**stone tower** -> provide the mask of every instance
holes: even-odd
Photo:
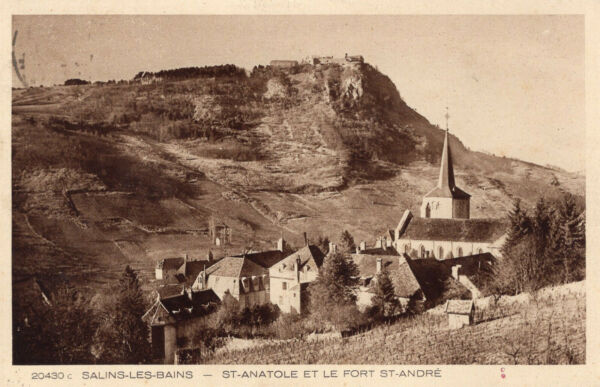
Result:
[[[446,123],[446,131],[441,160],[439,179],[436,187],[430,191],[424,196],[421,208],[421,217],[426,218],[465,219],[470,219],[470,195],[456,186],[454,176],[452,158],[449,142],[449,134],[447,120]],[[448,113],[446,113],[446,119],[448,119]]]

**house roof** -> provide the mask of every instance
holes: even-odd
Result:
[[[196,279],[202,270],[207,269],[215,264],[217,262],[214,260],[210,261],[206,260],[199,260],[195,261],[187,261],[186,266],[186,271],[185,275],[187,284],[192,284]]]
[[[207,269],[206,274],[210,276],[231,277],[236,278],[256,276],[267,274],[267,270],[246,257],[226,257],[221,260]]]
[[[184,262],[184,258],[180,257],[172,257],[170,258],[165,258],[157,262],[157,267],[158,269],[169,270],[175,270],[179,269]]]
[[[286,257],[286,253],[279,250],[268,250],[270,251],[265,251],[250,253],[236,255],[233,257],[244,257],[263,267],[264,268],[268,268],[272,266]]]
[[[324,258],[324,255],[317,246],[312,245],[308,245],[289,255],[283,259],[277,262],[273,265],[283,263],[291,265],[296,262],[299,257],[300,261],[300,269],[308,263],[313,262],[316,266],[318,268],[322,266]]]
[[[366,278],[374,278],[377,274],[377,260],[381,258],[382,266],[382,270],[387,270],[394,285],[395,292],[397,296],[407,298],[411,296],[422,289],[414,274],[409,262],[410,258],[406,258],[402,256],[394,257],[387,255],[355,254],[350,255],[357,266],[361,277]],[[374,286],[374,281],[369,281],[368,286]]]
[[[385,249],[381,248],[368,248],[360,252],[362,253],[360,254],[380,255],[393,256],[398,256],[400,255],[394,247],[389,246]]]
[[[460,275],[465,275],[478,289],[482,289],[485,283],[489,281],[492,277],[492,266],[496,259],[491,253],[484,253],[469,256],[440,260],[434,258],[422,259],[409,259],[409,263],[426,297],[431,300],[439,299],[445,290],[445,282],[452,277],[452,267],[456,265],[461,265],[460,271]]]
[[[426,218],[412,218],[400,238],[407,239],[449,241],[486,242],[490,243],[496,241],[506,233],[507,225],[503,219],[448,219]]]
[[[187,294],[179,295],[163,299],[157,301],[143,317],[144,320],[151,324],[156,324],[156,325],[173,323],[179,321],[204,316],[211,313],[216,310],[216,306],[221,302],[212,289],[208,289],[191,293],[191,297]]]
[[[184,285],[182,284],[165,284],[167,285],[160,286],[156,288],[156,291],[158,295],[159,299],[162,299],[171,297],[183,294],[184,290]]]
[[[445,312],[449,314],[460,314],[467,315],[471,313],[473,309],[474,305],[473,300],[448,300],[446,304]]]

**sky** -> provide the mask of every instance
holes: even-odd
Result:
[[[30,85],[62,84],[67,78],[81,78],[89,80],[130,79],[140,71],[232,63],[250,70],[256,64],[266,64],[273,59],[300,59],[313,55],[363,55],[365,60],[390,77],[407,103],[434,124],[445,126],[445,108],[449,109],[451,130],[468,148],[538,163],[555,165],[570,171],[585,171],[585,65],[584,17],[578,16],[399,16],[13,16],[13,34],[18,31],[14,49],[17,59],[25,59],[23,73]],[[13,85],[20,85],[13,69]]]

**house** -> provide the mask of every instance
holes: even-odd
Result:
[[[241,309],[257,305],[261,305],[269,302],[269,285],[268,270],[244,256],[240,257],[234,257],[230,256],[222,259],[207,269],[200,272],[196,280],[192,286],[192,289],[212,289],[221,301],[227,292],[238,301]]]
[[[414,274],[422,289],[426,298],[434,304],[438,301],[442,301],[448,281],[456,281],[459,287],[462,287],[469,291],[472,299],[479,298],[482,294],[482,290],[492,277],[493,273],[492,269],[497,260],[491,253],[485,253],[442,260],[432,259],[411,259],[410,264]]]
[[[285,68],[289,68],[294,67],[298,65],[298,61],[294,60],[271,60],[270,62],[270,66],[274,67]]]
[[[191,260],[186,253],[183,257],[165,258],[157,262],[155,269],[155,278],[160,281],[159,285],[174,284],[184,284],[190,286],[193,284],[201,271],[211,266],[216,262],[210,249],[205,260]]]
[[[272,303],[278,305],[283,312],[290,313],[302,313],[304,309],[304,301],[306,301],[306,293],[308,284],[316,280],[319,268],[323,265],[324,255],[317,246],[305,244],[304,247],[276,263],[269,268],[270,293],[270,299]]]
[[[448,316],[448,323],[450,329],[457,329],[461,328],[466,325],[471,325],[474,320],[474,302],[471,300],[447,300],[445,308],[445,312]]]
[[[360,287],[357,294],[359,307],[365,308],[371,305],[371,300],[375,293],[375,287],[377,283],[377,276],[385,269],[388,273],[394,286],[395,295],[401,302],[401,304],[406,305],[410,299],[425,301],[424,293],[418,280],[413,271],[410,257],[404,256],[377,255],[367,254],[352,254],[351,257],[358,269],[360,274]]]
[[[142,316],[142,320],[151,327],[151,339],[153,358],[163,360],[165,364],[172,364],[174,360],[174,355],[179,346],[193,341],[196,333],[204,327],[206,317],[215,311],[220,301],[214,292],[210,289],[194,292],[188,289],[184,293],[163,298],[159,297],[146,313]]]
[[[382,237],[387,244],[389,239],[399,253],[409,254],[412,258],[435,258],[439,260],[485,253],[491,253],[499,257],[501,247],[505,237],[507,225],[503,219],[470,219],[470,195],[456,186],[448,132],[446,128],[438,184],[424,196],[421,208],[421,214],[419,218],[414,217],[410,210],[406,210],[397,226],[394,230],[390,230]]]
[[[359,55],[349,56],[346,52],[345,56],[345,60],[348,62],[353,62],[364,63],[364,59],[362,55]]]
[[[218,246],[226,245],[231,243],[232,239],[232,229],[226,224],[218,220],[211,216],[208,223],[208,235],[211,239],[212,243]]]

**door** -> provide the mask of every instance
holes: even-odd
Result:
[[[152,338],[151,337],[152,343],[152,348],[153,358],[158,359],[163,359],[165,355],[164,340],[164,326],[152,326],[151,330]]]

